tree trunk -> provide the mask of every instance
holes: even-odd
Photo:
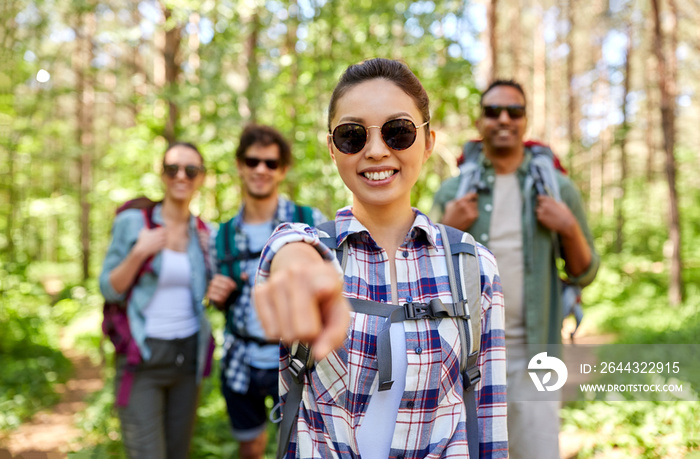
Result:
[[[286,54],[291,57],[290,70],[289,114],[291,121],[291,131],[288,137],[293,138],[297,128],[297,110],[296,112],[298,90],[297,85],[299,74],[299,57],[296,50],[299,19],[299,8],[296,0],[290,0],[289,11],[289,17],[287,21],[288,32],[286,36]]]
[[[523,40],[521,25],[521,19],[522,9],[521,0],[514,0],[512,5],[509,9],[510,14],[508,15],[509,25],[510,48],[512,59],[512,74],[520,84],[524,84],[527,73],[523,64],[523,48],[522,44]]]
[[[648,184],[653,183],[655,172],[655,161],[657,146],[655,138],[656,128],[657,124],[654,118],[654,110],[657,105],[655,96],[653,76],[654,72],[654,62],[650,56],[645,62],[645,71],[643,75],[646,98],[645,110],[646,120],[646,127],[644,137],[647,150],[646,167],[646,179]]]
[[[624,202],[626,191],[626,184],[628,172],[627,145],[627,137],[629,129],[629,124],[627,106],[627,100],[630,90],[632,47],[633,40],[632,27],[628,25],[628,40],[625,58],[622,112],[623,119],[621,129],[619,130],[620,160],[620,168],[619,193],[617,197],[616,210],[616,226],[615,249],[615,253],[621,253],[623,248],[624,226],[625,221],[624,206]]]
[[[669,192],[669,234],[671,246],[669,298],[671,305],[677,305],[682,302],[683,296],[681,244],[680,219],[676,187],[675,142],[675,113],[676,77],[675,73],[676,67],[675,53],[677,48],[676,26],[677,14],[674,0],[669,0],[672,20],[671,34],[671,48],[668,52],[668,59],[667,61],[664,46],[664,39],[661,27],[661,18],[659,0],[652,0],[652,5],[654,20],[654,44],[657,61],[657,73],[659,77],[659,86],[661,98],[661,112],[664,148],[666,161],[665,170]]]
[[[487,75],[490,82],[498,78],[499,74],[498,61],[498,49],[497,18],[498,20],[497,12],[498,0],[487,0],[487,28],[488,42],[489,44],[487,54]]]
[[[541,8],[537,8],[537,18],[533,36],[533,82],[531,94],[534,114],[531,119],[533,124],[533,135],[535,139],[547,141],[546,102],[546,93],[547,89],[546,74],[547,66],[546,45],[544,37],[543,24],[544,13]]]
[[[177,138],[177,132],[179,112],[176,101],[177,87],[178,89],[177,81],[180,73],[181,55],[180,49],[182,26],[177,24],[165,30],[164,45],[162,51],[164,61],[165,89],[166,100],[168,107],[168,115],[164,129],[163,135],[169,144],[175,142]],[[168,19],[172,16],[172,11],[168,8],[163,6],[166,28]]]
[[[86,281],[89,277],[90,254],[90,221],[91,205],[89,197],[92,186],[92,160],[94,153],[94,135],[93,128],[95,97],[94,80],[91,69],[91,63],[94,57],[93,38],[96,31],[96,19],[94,11],[88,11],[78,16],[76,31],[76,47],[73,62],[73,67],[76,74],[76,118],[77,124],[76,139],[81,148],[81,155],[79,159],[79,192],[80,214],[80,234],[82,254],[82,279]]]
[[[569,0],[567,8],[567,16],[569,24],[569,30],[566,37],[566,43],[568,50],[566,66],[566,78],[568,91],[567,116],[567,127],[568,149],[567,164],[570,174],[573,174],[573,165],[578,145],[578,139],[576,125],[576,110],[577,104],[576,97],[576,93],[573,82],[575,71],[575,57],[574,34],[575,27],[574,0]]]
[[[137,118],[141,110],[140,102],[148,93],[148,78],[144,63],[142,52],[142,47],[145,41],[141,35],[134,47],[126,51],[130,52],[128,63],[132,73],[129,77],[128,81],[132,88],[133,96],[129,98],[129,109],[131,113],[131,125],[134,126],[138,123]],[[139,27],[142,17],[138,9],[139,0],[132,0],[131,5],[131,27]]]
[[[5,131],[6,127],[0,124],[0,143],[7,153],[7,169],[2,180],[4,187],[7,191],[7,203],[0,208],[0,215],[6,219],[4,228],[6,241],[5,249],[7,257],[3,262],[10,262],[16,260],[16,250],[13,235],[16,222],[17,212],[19,208],[18,199],[18,185],[15,178],[17,162],[16,156],[19,139],[19,132],[10,130]],[[0,9],[0,20],[2,25],[0,29],[0,60],[9,77],[11,82],[18,82],[18,65],[13,65],[16,61],[13,51],[17,38],[18,27],[15,19],[20,7],[19,2],[5,2]],[[2,87],[6,102],[6,107],[14,106],[14,87]]]
[[[257,55],[258,37],[261,27],[261,23],[257,9],[253,14],[250,20],[251,31],[246,42],[246,51],[247,63],[248,83],[246,91],[246,97],[250,114],[249,117],[251,122],[256,122],[257,118],[257,109],[260,102],[260,85]]]
[[[199,53],[200,43],[199,29],[200,23],[200,15],[195,12],[190,14],[189,22],[191,29],[188,40],[188,49],[189,53],[188,60],[188,82],[194,86],[198,85],[200,81],[199,73],[200,69],[200,57]],[[194,125],[200,122],[201,118],[200,106],[197,102],[189,105],[189,123]]]

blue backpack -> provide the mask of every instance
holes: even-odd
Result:
[[[530,164],[530,174],[526,180],[532,180],[525,187],[533,186],[538,195],[547,195],[553,197],[556,201],[561,201],[559,185],[556,176],[557,171],[566,174],[565,170],[558,159],[549,146],[535,141],[527,141],[524,146],[533,154]],[[456,197],[460,197],[469,192],[473,192],[481,187],[481,171],[479,167],[478,159],[482,152],[482,141],[469,141],[464,145],[462,157],[458,160],[461,178]],[[560,279],[562,294],[562,320],[570,315],[575,318],[576,324],[575,329],[569,334],[573,343],[574,336],[583,318],[583,311],[581,299],[581,287],[571,283],[564,279]],[[557,234],[552,231],[552,243],[557,257],[561,257],[561,251]]]

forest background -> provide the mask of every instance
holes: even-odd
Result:
[[[127,199],[144,194],[156,199],[161,196],[159,169],[165,147],[172,140],[192,141],[203,150],[208,172],[204,188],[193,204],[193,211],[216,223],[235,215],[241,196],[233,155],[241,129],[249,121],[273,125],[293,141],[294,166],[282,190],[295,200],[321,208],[328,217],[350,200],[328,155],[326,147],[326,109],[333,86],[347,65],[375,56],[403,59],[415,71],[431,96],[432,126],[437,132],[438,145],[414,191],[414,205],[426,212],[441,181],[457,172],[456,160],[465,141],[476,137],[479,93],[494,76],[521,80],[528,94],[529,138],[550,143],[583,193],[602,266],[595,283],[583,293],[587,314],[579,336],[599,336],[614,343],[700,344],[700,149],[698,93],[700,86],[700,3],[696,0],[593,0],[589,2],[536,0],[419,1],[249,0],[4,0],[0,6],[0,430],[0,446],[41,409],[50,412],[74,371],[67,349],[86,353],[103,364],[104,387],[88,398],[88,407],[73,418],[82,435],[70,445],[71,457],[121,456],[119,428],[111,408],[112,349],[100,340],[101,299],[96,283],[116,207]],[[562,411],[566,457],[700,457],[699,403],[680,401],[593,402],[568,403]],[[230,438],[217,378],[211,378],[204,387],[192,457],[230,457],[238,447]],[[211,314],[221,331],[221,317]]]

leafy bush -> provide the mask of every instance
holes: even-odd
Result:
[[[56,385],[65,383],[72,373],[72,364],[58,349],[59,323],[56,312],[49,303],[49,299],[36,285],[21,281],[19,277],[10,275],[3,281],[2,306],[0,310],[0,398],[0,429],[14,428],[38,411],[49,407],[58,402],[60,397],[56,390]]]

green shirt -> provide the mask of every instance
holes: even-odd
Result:
[[[537,194],[533,187],[526,185],[526,178],[530,172],[529,163],[532,157],[531,153],[526,149],[525,159],[516,172],[521,187],[523,200],[522,217],[523,256],[524,262],[524,311],[527,342],[531,344],[561,344],[562,307],[561,286],[556,261],[557,254],[553,243],[551,231],[538,222],[534,212],[537,201]],[[557,171],[557,177],[562,201],[567,204],[577,220],[585,236],[591,252],[591,262],[587,270],[578,276],[569,276],[568,281],[584,287],[593,281],[598,269],[600,260],[594,249],[591,233],[587,223],[580,194],[570,179]],[[482,155],[479,159],[479,167],[481,168],[480,185],[477,189],[479,217],[468,230],[477,240],[488,247],[491,212],[493,208],[492,195],[492,188],[495,181],[495,171],[490,161]],[[430,217],[436,221],[442,221],[446,203],[455,198],[460,182],[460,176],[455,176],[444,182],[436,194]]]

